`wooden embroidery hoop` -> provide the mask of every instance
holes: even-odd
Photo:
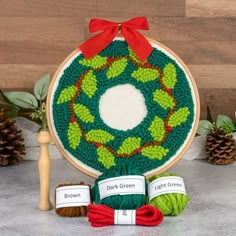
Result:
[[[149,171],[145,175],[147,179],[152,175],[161,173],[165,171],[174,165],[184,154],[188,149],[192,142],[196,132],[198,125],[199,118],[200,114],[200,103],[198,91],[196,84],[192,75],[188,68],[185,64],[172,50],[160,43],[152,39],[147,38],[150,42],[158,46],[157,47],[162,49],[169,54],[181,65],[184,70],[185,74],[187,74],[189,79],[190,84],[192,89],[191,89],[195,106],[194,113],[194,120],[192,125],[191,134],[188,135],[188,139],[186,143],[182,145],[182,149],[174,158],[170,158],[165,164],[157,169]],[[62,71],[69,60],[81,51],[77,48],[70,54],[67,57],[58,68],[53,77],[50,85],[48,94],[47,99],[47,117],[50,133],[54,142],[61,153],[67,160],[70,164],[79,170],[92,177],[97,178],[99,174],[94,173],[93,169],[88,166],[84,167],[86,164],[81,165],[74,160],[67,154],[65,149],[63,148],[55,134],[55,131],[53,127],[53,121],[51,113],[52,109],[52,105],[51,96],[53,92],[55,82],[58,80],[58,76]]]

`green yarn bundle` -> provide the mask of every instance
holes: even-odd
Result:
[[[115,195],[106,197],[102,199],[100,198],[98,182],[103,180],[115,177],[118,177],[130,175],[140,175],[140,171],[139,173],[136,168],[132,168],[132,166],[125,165],[123,164],[124,165],[112,167],[108,170],[106,171],[95,180],[95,184],[93,188],[92,189],[92,195],[93,201],[97,204],[103,204],[108,206],[114,209],[126,209],[124,210],[132,209],[136,209],[146,204],[146,195],[144,194],[137,194],[119,195]],[[146,188],[146,178],[145,180],[145,190]]]
[[[164,215],[169,216],[176,216],[182,213],[182,212],[185,208],[190,200],[190,196],[179,193],[168,193],[166,194],[160,195],[156,197],[149,201],[149,204],[159,209]],[[151,182],[162,177],[175,176],[177,175],[173,173],[167,174],[169,173],[163,173],[165,174],[156,175],[152,176],[149,180]]]

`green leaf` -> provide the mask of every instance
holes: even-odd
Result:
[[[106,73],[106,74],[108,78],[109,79],[114,78],[121,74],[125,69],[128,63],[127,64],[127,59],[125,58],[121,58],[123,59],[115,60],[108,69]]]
[[[146,82],[152,81],[158,78],[159,74],[157,70],[150,68],[141,68],[139,67],[138,69],[131,74],[131,76],[137,80],[137,81]]]
[[[44,76],[39,80],[37,81],[34,87],[34,92],[35,96],[38,100],[42,101],[46,98],[48,91],[48,90],[50,83],[50,75],[48,74]]]
[[[21,91],[17,91],[15,92],[5,92],[4,95],[11,103],[22,108],[30,109],[34,109],[38,108],[38,102],[36,98],[31,94],[27,92]]]
[[[227,132],[225,133],[230,133],[234,132],[236,127],[235,126],[232,120],[229,116],[223,115],[221,115],[221,114],[217,116],[216,124],[217,128],[222,128]]]
[[[98,160],[104,167],[108,169],[113,166],[115,166],[115,160],[114,156],[109,150],[102,146],[98,147],[100,148],[97,148],[97,153],[99,157]]]
[[[156,116],[155,117],[150,126],[148,130],[149,130],[152,136],[155,141],[161,141],[163,138],[165,133],[165,129],[163,120],[160,118]]]
[[[145,64],[146,62],[147,61],[144,62],[140,61],[140,60],[134,52],[130,47],[128,47],[129,55],[132,59],[134,61],[139,64]]]
[[[104,144],[109,142],[113,140],[114,138],[115,137],[106,131],[99,129],[95,130],[90,130],[86,135],[87,141],[98,142],[96,143]]]
[[[133,137],[129,137],[125,139],[122,144],[119,148],[117,152],[119,154],[131,154],[132,152],[140,147],[141,139],[142,138]]]
[[[5,95],[3,91],[0,89],[0,94],[4,100],[6,102],[14,106],[16,105],[10,101]]]
[[[79,128],[78,124],[74,122],[75,123],[69,123],[68,135],[69,145],[72,149],[76,149],[79,145],[81,138],[82,135],[81,134],[80,128]]]
[[[1,90],[0,88],[0,94],[3,100],[4,101],[0,101],[0,104],[4,105],[6,108],[6,106],[9,107],[9,111],[10,115],[8,116],[13,117],[17,117],[18,115],[19,107],[12,103],[4,94]]]
[[[92,115],[87,107],[81,104],[74,104],[73,106],[75,114],[81,119],[79,120],[81,120],[86,123],[90,123],[94,122],[94,116]]]
[[[212,130],[213,126],[213,125],[210,121],[206,120],[200,120],[199,123],[198,128],[196,133],[200,135],[206,135]]]
[[[212,123],[213,123],[213,119],[211,113],[210,108],[207,104],[207,120],[211,122]]]
[[[94,56],[93,58],[89,59],[85,59],[85,58],[80,60],[79,63],[85,66],[91,67],[95,69],[99,68],[106,64],[107,62],[107,57],[103,57],[99,55]]]
[[[170,150],[162,147],[163,146],[159,146],[155,145],[157,146],[150,146],[143,148],[141,154],[142,152],[142,155],[150,158],[151,159],[156,159],[161,160],[166,156],[169,151]]]
[[[163,71],[164,75],[162,79],[164,85],[168,88],[169,88],[173,89],[175,85],[177,80],[176,79],[176,70],[174,65],[170,63],[165,66]]]
[[[190,113],[188,108],[186,107],[182,108],[181,108],[173,113],[170,117],[168,123],[169,126],[174,127],[178,126],[179,125],[187,120],[188,116]]]
[[[73,85],[72,86],[65,88],[62,90],[57,101],[57,104],[60,104],[71,100],[75,95],[78,89],[78,88]]]
[[[221,128],[224,124],[225,123],[232,123],[233,125],[232,119],[228,116],[219,114],[217,117],[216,122],[216,124],[217,128]]]
[[[85,76],[82,82],[82,86],[81,86],[84,93],[86,93],[86,95],[90,98],[92,98],[95,93],[97,89],[97,82],[96,77],[92,71],[89,71]]]
[[[153,100],[159,104],[162,108],[167,109],[172,109],[175,105],[174,99],[166,92],[162,90],[156,90],[153,94]]]
[[[236,131],[236,126],[234,124],[230,123],[223,123],[225,124],[221,127],[225,130],[226,133],[234,133],[232,132]]]

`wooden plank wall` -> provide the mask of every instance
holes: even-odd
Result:
[[[32,90],[34,84],[37,79],[46,73],[53,74],[58,66],[71,51],[90,36],[87,29],[89,18],[96,17],[125,20],[135,16],[144,15],[149,19],[150,30],[146,35],[155,39],[166,45],[177,53],[189,67],[193,74],[199,88],[201,103],[201,117],[205,118],[206,104],[211,107],[214,116],[219,113],[229,114],[233,118],[236,107],[236,0],[230,0],[145,0],[83,0],[0,0],[0,88],[6,91],[15,90]]]

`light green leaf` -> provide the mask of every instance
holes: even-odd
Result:
[[[219,114],[217,117],[216,122],[217,129],[218,128],[224,127],[222,126],[226,123],[230,123],[233,124],[232,119],[228,116]]]
[[[115,137],[106,131],[99,129],[95,130],[90,130],[86,135],[87,141],[90,141],[99,143],[104,144],[109,142],[113,140],[114,138]]]
[[[104,167],[108,169],[113,166],[115,166],[115,160],[114,156],[109,150],[102,146],[98,147],[100,148],[97,148],[97,153],[99,157],[98,160]]]
[[[157,70],[156,69],[148,68],[141,68],[139,67],[138,69],[131,74],[131,76],[137,80],[137,81],[146,82],[152,81],[158,78],[159,74]]]
[[[36,98],[31,94],[27,92],[21,91],[15,91],[13,92],[5,92],[4,95],[11,103],[22,108],[31,109],[39,108],[38,107],[38,102]]]
[[[229,116],[223,115],[222,116],[221,114],[217,116],[216,124],[217,128],[222,128],[224,129],[226,133],[231,133],[235,131],[236,130],[236,126],[234,124],[232,120]]]
[[[1,104],[5,106],[6,108],[6,106],[9,107],[10,118],[11,117],[17,117],[18,115],[19,107],[14,104],[6,97],[1,89],[0,90],[0,94],[3,100],[3,103],[1,100]]]
[[[10,104],[14,106],[16,105],[10,101],[6,96],[4,92],[0,89],[0,94],[5,102]]]
[[[235,131],[236,131],[236,126],[234,124],[230,123],[223,123],[225,124],[221,127],[225,130],[226,133],[231,133]]]
[[[129,55],[132,59],[134,61],[139,64],[145,64],[146,62],[147,61],[144,62],[140,61],[140,60],[134,52],[130,47],[128,47]]]
[[[81,119],[79,120],[81,120],[86,123],[90,123],[94,122],[94,116],[92,115],[87,107],[81,104],[74,104],[73,106],[75,114]]]
[[[212,130],[213,126],[213,125],[210,121],[206,120],[200,120],[199,123],[198,128],[196,133],[200,135],[206,135]]]
[[[179,125],[187,120],[188,116],[190,113],[188,108],[186,107],[182,108],[181,108],[173,113],[170,117],[168,123],[169,126],[174,127],[178,126]]]
[[[133,137],[129,137],[125,139],[122,144],[119,148],[117,152],[119,154],[128,154],[132,153],[132,152],[140,147],[141,139],[142,138]]]
[[[73,122],[75,123],[69,123],[69,127],[67,135],[68,137],[69,142],[69,146],[73,149],[76,149],[79,145],[81,138],[82,134],[81,136],[81,131],[77,123]]]
[[[150,126],[148,130],[149,130],[152,136],[155,141],[161,141],[163,139],[165,132],[164,121],[160,118],[156,116],[155,117]]]
[[[174,99],[166,92],[162,90],[156,90],[153,94],[153,100],[159,104],[162,108],[167,109],[172,109],[175,105]]]
[[[161,160],[166,156],[169,151],[170,150],[162,147],[163,146],[159,146],[155,145],[157,146],[150,146],[143,148],[141,154],[142,152],[142,155],[150,158],[151,159],[156,159]]]
[[[42,101],[46,98],[48,91],[48,90],[50,83],[50,75],[48,74],[44,76],[39,80],[37,81],[34,87],[34,92],[35,96],[38,100]]]
[[[169,88],[173,89],[175,85],[177,80],[176,79],[176,70],[174,65],[170,63],[165,66],[163,71],[164,75],[162,79],[164,85],[168,88]]]
[[[125,58],[121,58],[123,59],[115,60],[108,69],[106,73],[108,79],[114,78],[121,74],[125,69],[128,63],[127,64],[127,59]]]
[[[85,59],[85,58],[80,60],[79,63],[85,66],[91,67],[95,69],[99,68],[106,64],[107,62],[107,57],[103,57],[99,55],[94,56],[93,58],[89,59]]]
[[[57,101],[57,104],[60,104],[71,100],[75,95],[78,89],[78,88],[73,85],[71,86],[70,86],[66,88],[64,88],[61,92]]]
[[[97,82],[96,77],[92,71],[89,71],[85,76],[82,82],[82,89],[85,94],[86,92],[86,95],[90,98],[92,98],[95,93],[97,89]]]

